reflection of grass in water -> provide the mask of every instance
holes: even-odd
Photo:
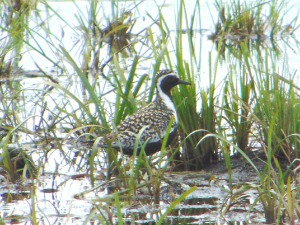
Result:
[[[209,35],[209,39],[215,42],[220,55],[225,56],[226,50],[228,51],[229,57],[234,56],[237,58],[241,58],[241,49],[243,45],[245,45],[252,49],[260,50],[271,47],[275,53],[280,53],[280,49],[277,42],[279,37],[286,38],[286,35],[293,37],[292,35],[297,28],[298,15],[295,15],[287,25],[283,24],[284,16],[281,12],[285,10],[287,3],[283,1],[259,1],[250,3],[232,0],[223,4],[221,1],[216,1],[216,7],[219,13],[218,21],[215,25],[215,29],[213,33]]]
[[[17,1],[4,0],[0,5],[0,17],[1,15],[0,26],[1,35],[0,44],[0,75],[9,76],[12,68],[17,66],[21,56],[21,52],[24,45],[25,36],[28,29],[28,22],[30,14],[36,7],[36,2],[31,0],[22,2],[24,1],[15,0]]]
[[[101,34],[104,41],[110,46],[110,50],[111,54],[113,54],[121,52],[123,57],[128,57],[129,55],[126,51],[126,49],[128,49],[130,53],[133,49],[134,50],[131,45],[132,45],[131,36],[132,36],[131,31],[133,27],[135,21],[131,18],[133,14],[129,11],[122,13],[121,17],[112,22],[109,22],[108,26],[102,30]]]

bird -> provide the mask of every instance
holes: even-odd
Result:
[[[119,124],[115,130],[108,134],[101,137],[97,145],[99,148],[112,148],[126,155],[132,156],[134,154],[136,138],[140,132],[140,136],[138,140],[140,144],[136,148],[136,155],[139,155],[143,148],[147,156],[151,155],[161,150],[163,140],[166,135],[168,135],[166,146],[170,145],[177,135],[178,122],[178,118],[175,106],[172,98],[171,91],[172,88],[178,85],[191,85],[191,83],[180,79],[178,75],[175,71],[168,69],[160,70],[156,75],[156,96],[155,100],[135,113],[127,117]],[[172,123],[169,128],[168,129],[169,123]]]

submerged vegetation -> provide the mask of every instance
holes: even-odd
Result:
[[[208,37],[212,47],[208,52],[203,43],[205,36],[198,31],[204,27],[202,5],[197,1],[190,7],[180,0],[175,20],[170,21],[168,7],[156,5],[157,14],[151,14],[143,8],[146,1],[133,2],[123,5],[117,1],[99,3],[99,1],[77,2],[68,2],[76,10],[67,16],[52,4],[46,1],[33,2],[12,1],[8,0],[0,4],[0,73],[1,77],[0,90],[0,132],[1,174],[7,182],[16,184],[16,188],[4,191],[12,195],[25,185],[30,192],[31,208],[27,215],[34,224],[38,224],[39,196],[37,187],[43,187],[41,192],[55,194],[63,184],[84,178],[92,185],[81,189],[71,197],[80,200],[92,198],[89,212],[83,220],[85,224],[92,221],[98,224],[122,224],[126,221],[133,223],[139,219],[151,218],[148,223],[164,223],[169,215],[175,214],[176,207],[198,188],[193,184],[177,187],[177,183],[166,178],[165,174],[174,171],[199,171],[224,160],[228,174],[228,188],[223,190],[226,195],[219,214],[223,219],[233,206],[252,194],[255,198],[247,209],[248,213],[258,205],[262,206],[266,222],[296,224],[300,217],[298,181],[300,130],[299,73],[292,65],[290,55],[299,52],[299,41],[296,35],[299,31],[298,15],[287,18],[287,12],[293,8],[284,1],[259,1],[250,3],[232,0],[225,2],[216,0],[214,9],[210,8],[214,21],[214,29]],[[161,151],[150,158],[142,154],[127,158],[110,149],[100,149],[96,147],[100,136],[109,132],[126,117],[153,100],[155,94],[154,85],[156,72],[165,68],[171,68],[177,71],[181,78],[193,83],[192,87],[181,87],[173,92],[180,123],[178,140],[169,148],[163,146]],[[233,178],[236,157],[255,172],[257,183],[236,183]],[[123,210],[134,205],[149,207],[141,218],[137,218],[133,209],[127,219]],[[29,56],[36,71],[26,71],[27,61],[21,60]],[[161,210],[160,202],[168,203],[167,209]],[[165,184],[169,188],[167,195],[162,189]],[[49,173],[50,181],[43,181]],[[11,202],[13,197],[6,198],[6,202]],[[214,175],[208,179],[216,180]]]

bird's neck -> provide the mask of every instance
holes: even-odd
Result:
[[[155,101],[159,104],[164,104],[168,109],[172,111],[175,117],[177,123],[177,114],[175,106],[171,95],[170,91],[164,91],[160,88],[157,88],[157,92],[156,99]]]

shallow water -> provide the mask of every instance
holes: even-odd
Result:
[[[4,77],[1,83],[3,93],[0,100],[10,102],[18,91],[16,112],[21,121],[26,120],[23,126],[30,130],[18,138],[18,142],[31,156],[39,168],[39,175],[37,180],[27,180],[21,184],[12,184],[2,177],[0,189],[1,198],[0,209],[2,221],[9,224],[29,224],[35,209],[39,224],[92,224],[94,219],[96,224],[118,222],[118,209],[126,222],[138,224],[153,224],[169,207],[172,201],[195,185],[198,188],[172,210],[166,218],[164,224],[229,224],[260,224],[264,222],[263,208],[259,204],[249,212],[249,207],[257,193],[246,193],[244,197],[231,206],[229,211],[224,211],[229,200],[228,183],[227,173],[219,174],[217,181],[213,183],[209,180],[213,174],[207,173],[184,174],[166,173],[165,177],[168,183],[162,181],[159,205],[154,203],[153,197],[147,188],[141,188],[133,199],[122,201],[121,210],[115,206],[116,199],[107,194],[107,189],[109,185],[104,178],[105,171],[102,166],[97,165],[95,175],[97,188],[93,190],[87,164],[87,152],[82,151],[81,147],[76,148],[72,142],[72,134],[64,129],[68,124],[64,121],[57,123],[54,135],[44,134],[45,127],[53,122],[60,111],[54,108],[59,105],[67,111],[73,112],[74,108],[80,107],[76,104],[64,104],[66,97],[62,91],[52,90],[49,96],[49,79],[42,73],[36,72],[39,66],[79,99],[84,99],[78,79],[67,63],[63,73],[48,60],[36,51],[25,49],[20,64],[24,71],[18,72],[10,78],[10,84]],[[203,62],[207,62],[217,54],[213,43],[207,38],[214,26],[214,20],[216,13],[213,6],[213,1],[201,2],[201,15],[206,21],[201,23],[201,29],[195,32],[195,39],[199,39],[194,49],[201,49],[198,54]],[[75,42],[80,42],[80,32],[77,34],[67,26],[62,25],[54,15],[51,25],[51,31],[57,35],[58,39],[54,43],[61,41],[66,49],[71,49]],[[152,23],[146,15],[148,11],[154,18],[157,13],[157,6],[151,1],[145,1],[139,7],[138,20],[134,27],[133,34]],[[48,2],[54,11],[59,11],[59,15],[75,27],[79,25],[73,17],[77,9],[72,2],[66,2]],[[283,48],[283,56],[279,59],[283,61],[285,56],[289,56],[290,70],[296,70],[295,80],[299,79],[297,68],[300,62],[297,52],[290,48]],[[199,90],[208,86],[209,63],[203,63],[197,84]],[[32,42],[36,49],[40,43],[48,57],[58,61],[51,45],[47,45],[44,39],[37,35],[37,40]],[[173,15],[177,6],[171,1],[166,1],[162,11],[164,15]],[[153,63],[153,59],[141,61],[137,70],[139,74],[149,73],[149,65]],[[227,74],[227,65],[222,65],[218,71],[218,79],[222,80]],[[79,44],[69,52],[80,62],[81,58]],[[97,83],[103,93],[110,91],[112,87],[101,83]],[[176,27],[175,20],[171,17],[169,26],[175,29],[170,32],[176,34]],[[77,1],[78,8],[84,9],[88,6],[86,1]],[[188,12],[193,10],[194,2],[189,1],[185,4]],[[39,5],[40,13],[47,17],[46,11],[43,5]],[[184,42],[183,49],[189,57],[188,44]],[[142,55],[145,49],[137,44],[135,48],[140,49]],[[103,2],[103,7],[111,7],[110,2]],[[300,4],[292,9],[299,13]],[[104,160],[101,154],[98,159],[100,165]],[[122,3],[130,8],[132,1]],[[108,101],[113,102],[115,97],[108,97]],[[34,26],[35,22],[31,21],[29,25]],[[79,111],[79,118],[84,119]],[[107,53],[102,60],[107,59]],[[47,104],[47,110],[43,111]]]

